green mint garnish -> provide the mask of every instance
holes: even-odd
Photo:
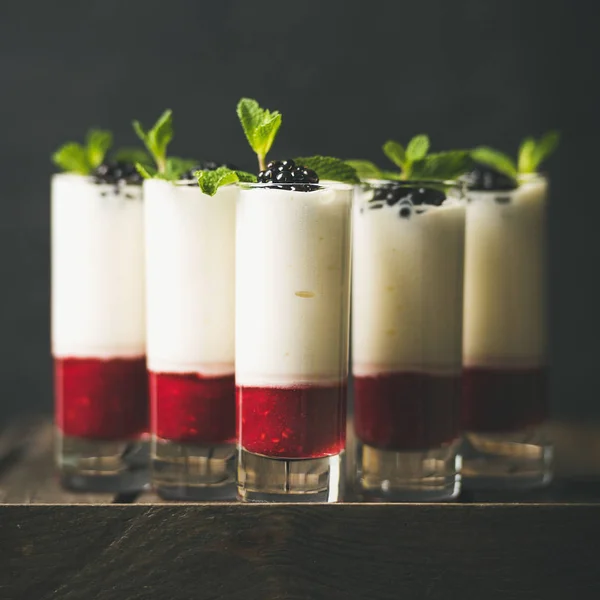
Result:
[[[139,163],[143,165],[152,165],[153,161],[148,152],[139,148],[129,147],[123,147],[116,150],[111,156],[112,159],[117,162],[121,162],[133,164]]]
[[[345,160],[346,164],[352,167],[355,171],[357,175],[361,180],[370,179],[383,179],[383,171],[376,165],[373,162],[365,160],[353,159],[351,160]]]
[[[390,140],[384,144],[383,150],[388,159],[400,168],[400,173],[382,171],[381,176],[386,179],[406,180],[413,179],[454,179],[468,171],[471,166],[470,152],[463,150],[458,150],[429,154],[430,142],[428,135],[421,134],[412,138],[405,149],[398,141]]]
[[[421,159],[415,161],[412,165],[411,177],[417,179],[454,180],[469,171],[472,167],[472,162],[470,152],[465,150],[450,151],[430,154]]]
[[[560,134],[556,131],[547,132],[541,139],[536,140],[532,137],[526,138],[521,145],[519,152],[518,165],[519,174],[529,174],[536,173],[541,163],[549,157],[556,149],[560,140]]]
[[[430,145],[429,136],[421,134],[414,137],[410,140],[406,150],[406,160],[412,163],[418,160],[424,159],[428,152]]]
[[[474,149],[471,153],[472,158],[478,162],[484,164],[513,179],[517,179],[518,171],[517,166],[514,160],[509,156],[499,151],[489,147],[482,146]]]
[[[108,150],[112,146],[113,137],[111,132],[97,129],[93,129],[88,132],[86,138],[85,145],[74,142],[69,142],[60,147],[52,156],[52,162],[66,172],[70,172],[85,175],[89,174],[100,165],[101,165]]]
[[[537,140],[531,136],[524,139],[519,148],[517,161],[508,155],[489,147],[483,146],[475,149],[470,153],[473,159],[492,168],[501,173],[516,180],[519,176],[537,173],[541,163],[553,153],[558,145],[560,137],[558,132],[552,130]]]
[[[294,159],[296,163],[317,172],[320,180],[326,180],[337,181],[352,184],[360,183],[360,179],[354,167],[347,162],[337,158],[317,155],[310,157],[302,157]]]
[[[228,167],[223,166],[213,170],[199,170],[194,173],[198,180],[198,184],[202,192],[210,196],[214,196],[219,188],[222,186],[239,182],[255,183],[257,179],[255,175],[246,172],[229,169]]]
[[[251,147],[258,157],[259,167],[261,171],[265,169],[266,165],[266,157],[274,141],[282,121],[282,115],[277,111],[271,111],[261,108],[257,101],[249,98],[242,98],[237,105],[237,114],[247,139]]]
[[[182,174],[196,166],[198,161],[190,159],[184,159],[177,157],[168,157],[165,161],[164,171],[160,172],[153,165],[136,162],[135,166],[138,172],[145,179],[155,178],[170,181],[176,181],[180,179]]]
[[[172,110],[166,110],[159,118],[153,127],[146,132],[140,122],[135,119],[132,123],[134,130],[143,143],[154,160],[158,174],[166,174],[167,168],[167,160],[166,155],[167,147],[173,137],[172,114]]]

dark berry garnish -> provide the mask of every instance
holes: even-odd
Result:
[[[282,170],[277,173],[274,180],[277,183],[291,183],[295,182],[295,174],[288,170]]]
[[[374,191],[372,202],[384,202],[389,206],[393,206],[397,204],[412,205],[427,205],[440,206],[447,197],[444,191],[430,187],[418,186],[420,187],[408,187],[404,184],[391,182],[378,186]]]
[[[112,161],[107,161],[99,166],[93,171],[92,175],[96,183],[117,184],[121,182],[130,185],[141,185],[143,181],[142,177],[138,172],[132,163]]]
[[[400,209],[399,214],[399,216],[403,218],[409,218],[411,214],[411,210],[408,206],[404,206]]]
[[[258,183],[281,184],[271,186],[276,189],[284,189],[292,191],[313,191],[318,189],[319,178],[316,172],[301,165],[297,165],[292,159],[288,159],[281,161],[272,161],[268,163],[267,168],[258,174]]]
[[[475,168],[466,176],[467,188],[474,191],[505,191],[517,189],[518,185],[514,179],[486,165],[477,164]]]

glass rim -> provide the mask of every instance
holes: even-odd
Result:
[[[404,187],[433,186],[455,187],[460,188],[465,187],[465,182],[458,178],[456,179],[446,179],[424,178],[401,180],[387,179],[369,178],[361,180],[361,184],[372,185],[370,186],[381,185],[379,186],[392,184]]]
[[[329,180],[323,180],[318,183],[280,183],[243,182],[237,182],[237,185],[242,189],[273,189],[281,191],[299,191],[299,190],[290,189],[297,186],[309,185],[313,187],[315,191],[334,189],[349,191],[353,191],[353,184]]]

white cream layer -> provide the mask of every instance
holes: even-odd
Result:
[[[309,192],[267,189],[257,187],[241,190],[238,202],[237,222],[236,329],[236,380],[239,385],[269,386],[337,382],[347,377],[349,311],[350,259],[352,187],[340,184],[326,184],[321,190]]]
[[[546,358],[545,222],[546,210],[547,182],[540,177],[511,192],[470,192],[470,202],[467,211],[465,285],[464,350],[464,365],[529,367],[543,365]]]
[[[52,351],[55,357],[93,357],[102,358],[142,356],[145,352],[143,207],[141,186],[122,186],[117,194],[115,185],[95,184],[90,178],[71,174],[59,174],[52,177],[51,222],[51,307]]]
[[[238,190],[236,186],[222,186],[214,197],[203,194],[197,186],[179,185],[159,180],[144,181],[145,212],[147,317],[147,357],[149,370],[176,373],[190,372],[216,376],[234,373],[235,265],[235,213]]]
[[[357,190],[354,225],[353,258],[352,334],[353,375],[363,376],[389,372],[412,371],[438,373],[453,373],[461,370],[461,356],[463,279],[465,201],[450,200],[439,207],[414,207],[410,218],[400,218],[398,206],[371,209],[365,204],[374,192]],[[415,208],[426,209],[423,214],[415,214]]]

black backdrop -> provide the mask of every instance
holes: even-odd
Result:
[[[380,145],[391,136],[403,140],[419,132],[429,133],[437,150],[487,143],[513,152],[523,135],[558,127],[564,135],[560,150],[547,165],[553,179],[550,230],[551,247],[552,401],[555,416],[600,419],[597,339],[599,334],[598,235],[600,221],[597,172],[598,117],[597,63],[600,50],[595,3],[584,0],[367,0],[306,0],[302,2],[262,2],[255,0],[62,0],[56,1],[0,0],[0,286],[0,421],[13,413],[51,409],[51,368],[49,358],[49,153],[64,140],[81,138],[91,124],[113,129],[120,145],[135,142],[129,123],[134,116],[149,124],[166,107],[174,108],[176,136],[172,149],[177,154],[221,159],[254,169],[252,157],[234,116],[235,103],[242,94],[257,98],[265,106],[282,110],[285,119],[273,153],[279,156],[319,153],[381,160]]]

